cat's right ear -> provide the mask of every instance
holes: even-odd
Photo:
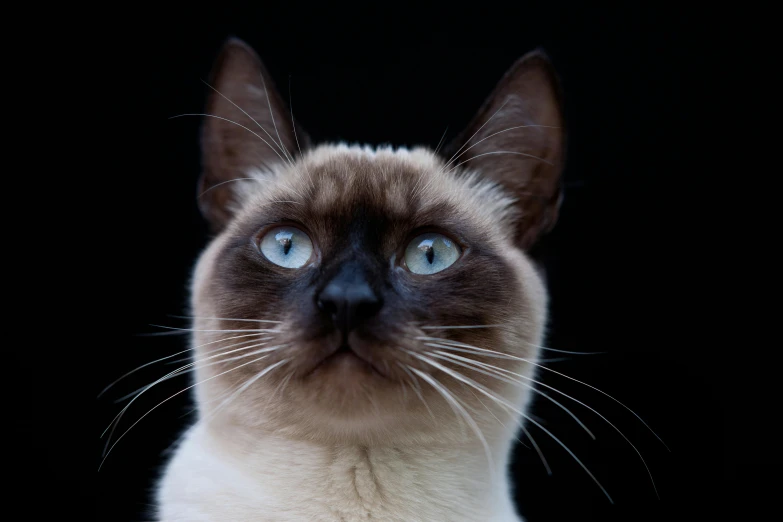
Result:
[[[198,206],[215,232],[221,230],[231,218],[236,207],[234,180],[247,178],[250,170],[268,168],[276,163],[284,163],[309,145],[309,138],[295,122],[276,89],[270,76],[258,56],[251,47],[239,39],[231,38],[224,44],[214,65],[208,82],[209,96],[202,131],[202,162],[203,170],[198,189]]]
[[[451,144],[444,147],[442,154],[447,161],[447,168],[452,170],[463,165],[502,185],[516,199],[515,242],[523,249],[529,249],[540,237],[554,226],[562,198],[562,184],[561,173],[564,162],[565,135],[560,86],[552,65],[543,51],[537,50],[522,57],[510,68],[469,125]]]

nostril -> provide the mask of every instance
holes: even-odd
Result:
[[[360,319],[367,319],[377,314],[382,307],[383,303],[381,299],[373,297],[374,298],[366,299],[357,302],[354,308],[354,314]]]
[[[338,308],[336,304],[333,300],[320,298],[316,302],[317,306],[321,311],[330,316],[333,316],[337,314]]]

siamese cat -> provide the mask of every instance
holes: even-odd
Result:
[[[527,251],[555,224],[560,204],[565,132],[559,85],[549,60],[538,50],[522,57],[507,72],[468,127],[444,151],[337,144],[313,145],[295,121],[254,50],[233,38],[221,50],[209,83],[211,89],[203,125],[203,166],[198,203],[216,235],[200,257],[192,277],[192,340],[198,420],[181,438],[165,468],[156,493],[157,515],[162,522],[233,521],[519,521],[507,470],[514,441],[528,426],[544,427],[524,415],[531,395],[547,318],[547,290]]]

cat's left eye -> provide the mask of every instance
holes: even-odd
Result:
[[[406,248],[404,255],[405,264],[410,271],[416,274],[427,275],[439,272],[454,264],[459,258],[462,252],[459,246],[452,240],[442,234],[434,233],[425,233],[413,239]]]
[[[259,250],[270,262],[285,268],[299,268],[305,265],[311,257],[313,250],[313,244],[307,234],[297,228],[288,226],[281,226],[269,230],[260,241]]]

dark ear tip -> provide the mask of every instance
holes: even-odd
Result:
[[[224,42],[218,54],[218,57],[216,63],[220,64],[229,59],[235,59],[237,58],[256,62],[260,61],[254,49],[247,43],[243,40],[234,36],[229,36]]]
[[[548,53],[541,47],[539,47],[523,55],[515,64],[515,68],[524,66],[525,67],[538,66],[550,72],[554,72],[554,66]]]
[[[222,46],[222,50],[235,49],[240,49],[248,51],[252,51],[252,48],[243,40],[237,37],[232,35],[227,38],[224,42]]]
[[[231,63],[235,67],[239,64],[245,64],[241,68],[247,70],[248,67],[253,68],[262,68],[260,59],[254,49],[247,43],[243,40],[234,36],[230,36],[225,40],[216,57],[213,63],[209,78],[209,83],[213,85],[217,82],[222,73],[223,69]]]

